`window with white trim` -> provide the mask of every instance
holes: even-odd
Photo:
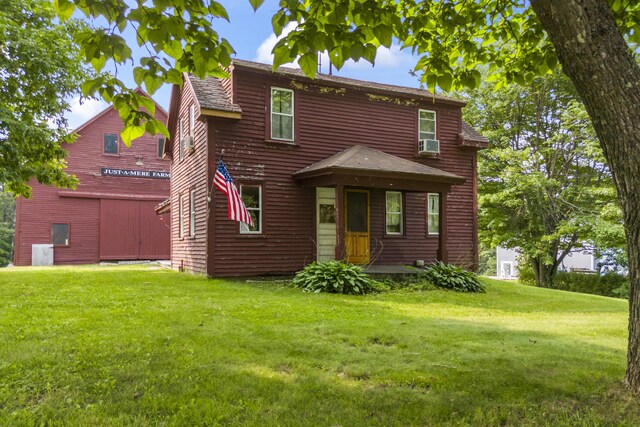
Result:
[[[179,159],[182,160],[184,155],[185,147],[185,143],[184,136],[185,138],[184,129],[184,119],[180,117],[179,124]]]
[[[419,110],[419,140],[436,140],[436,112],[429,110]]]
[[[189,223],[190,227],[189,234],[191,237],[195,236],[195,225],[196,227],[195,220],[196,216],[195,201],[196,190],[191,188],[190,192],[190,196],[189,209],[190,210]]]
[[[428,234],[433,235],[439,235],[440,217],[440,195],[437,193],[428,193],[427,198],[428,210],[427,208],[428,222]]]
[[[182,195],[180,195],[179,198],[179,214],[178,212],[179,218],[179,237],[182,238],[184,237],[184,221],[185,217],[184,212],[184,203]]]
[[[403,221],[402,198],[402,193],[394,191],[386,191],[386,234],[393,235],[399,235],[403,234]]]
[[[262,204],[261,185],[240,185],[240,195],[245,205],[251,216],[253,222],[253,226],[250,226],[244,223],[240,223],[240,234],[262,234]]]
[[[271,138],[281,140],[293,141],[294,137],[294,95],[293,90],[273,87],[271,89]]]
[[[189,114],[189,134],[193,139],[195,135],[195,105],[192,104],[190,107]]]

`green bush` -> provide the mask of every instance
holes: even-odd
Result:
[[[293,284],[305,291],[317,293],[321,292],[347,294],[366,294],[376,290],[376,282],[367,275],[360,266],[347,264],[339,261],[329,261],[320,263],[315,262],[310,264],[296,274],[293,280]]]
[[[439,262],[426,269],[424,274],[430,282],[439,287],[450,289],[460,292],[485,292],[484,285],[480,283],[476,275],[473,273],[451,264],[447,264]]]
[[[553,281],[551,288],[555,289],[606,296],[627,298],[628,294],[628,281],[626,276],[611,272],[606,273],[602,275],[592,274],[587,274],[576,272],[558,272]]]

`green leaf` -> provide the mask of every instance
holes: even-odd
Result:
[[[72,1],[68,0],[55,0],[54,3],[57,15],[60,17],[61,21],[65,21],[71,18],[75,10],[76,6]]]
[[[265,0],[249,0],[249,1],[251,5],[255,12],[262,4],[263,4]]]
[[[132,141],[144,135],[145,131],[145,126],[137,125],[128,125],[121,131],[121,136],[125,145],[130,146]]]
[[[305,75],[309,77],[314,78],[316,74],[317,70],[317,55],[314,53],[306,53],[300,57],[298,63]]]

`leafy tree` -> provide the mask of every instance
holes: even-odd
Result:
[[[15,198],[12,194],[3,192],[0,186],[0,267],[4,267],[11,263],[13,258],[14,233],[15,229]]]
[[[64,172],[66,152],[61,148],[61,144],[73,142],[74,138],[69,134],[63,114],[69,107],[65,99],[79,92],[80,85],[88,76],[78,56],[78,49],[71,36],[80,28],[79,22],[73,21],[56,25],[56,15],[51,2],[44,0],[0,0],[0,182],[17,195],[30,196],[30,188],[27,183],[32,177],[45,184],[55,184],[62,187],[74,187],[76,180]]]
[[[463,1],[369,0],[280,0],[281,7],[271,21],[277,34],[290,21],[299,25],[274,47],[274,65],[299,57],[299,65],[309,76],[315,73],[316,52],[327,50],[332,64],[339,69],[348,58],[374,61],[377,46],[391,46],[394,39],[403,47],[411,49],[420,56],[416,68],[430,88],[440,87],[445,90],[458,86],[479,86],[481,67],[487,64],[498,85],[514,82],[526,83],[560,65],[574,84],[591,119],[614,179],[623,214],[629,258],[630,282],[630,317],[627,383],[633,391],[640,391],[640,229],[640,177],[638,173],[640,154],[640,68],[633,57],[640,39],[640,3],[628,0],[485,0]],[[224,8],[213,0],[162,0],[138,1],[131,7],[123,0],[56,0],[59,16],[68,19],[77,7],[89,16],[101,17],[109,24],[79,39],[85,57],[100,70],[107,59],[122,63],[131,57],[131,51],[117,31],[123,31],[129,23],[137,30],[137,42],[148,47],[151,55],[142,59],[134,70],[135,81],[144,83],[150,93],[162,82],[179,83],[180,71],[194,71],[198,76],[223,74],[230,61],[231,46],[214,31],[212,17],[228,18]],[[115,77],[93,80],[82,87],[85,95],[98,93],[115,104],[126,124],[124,139],[127,143],[146,129],[152,133],[161,128],[142,112],[137,111],[140,101]],[[256,8],[265,0],[249,0]]]
[[[573,86],[567,77],[558,72],[536,79],[529,85],[509,85],[496,92],[491,83],[486,83],[478,90],[471,93],[470,102],[465,111],[465,117],[491,139],[490,149],[481,151],[479,164],[480,238],[490,247],[502,246],[519,249],[523,261],[531,265],[537,286],[551,287],[556,272],[566,256],[581,247],[584,242],[594,242],[598,231],[613,230],[622,222],[617,203],[614,186],[589,118]],[[620,245],[613,236],[599,235],[598,244]]]

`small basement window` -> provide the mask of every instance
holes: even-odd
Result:
[[[281,140],[293,141],[294,129],[294,114],[293,110],[294,100],[294,95],[293,91],[289,89],[277,88],[273,87],[271,90],[271,138]]]
[[[60,245],[69,246],[69,223],[52,223],[52,243],[55,245]]]
[[[103,145],[103,153],[106,154],[117,155],[119,152],[119,142],[117,134],[104,134]]]
[[[399,235],[403,234],[403,222],[402,199],[402,192],[388,191],[386,194],[386,234],[395,235]]]
[[[251,216],[253,222],[253,226],[250,226],[244,223],[240,223],[240,234],[262,234],[262,218],[261,211],[262,213],[261,186],[257,185],[240,185],[240,195]]]

